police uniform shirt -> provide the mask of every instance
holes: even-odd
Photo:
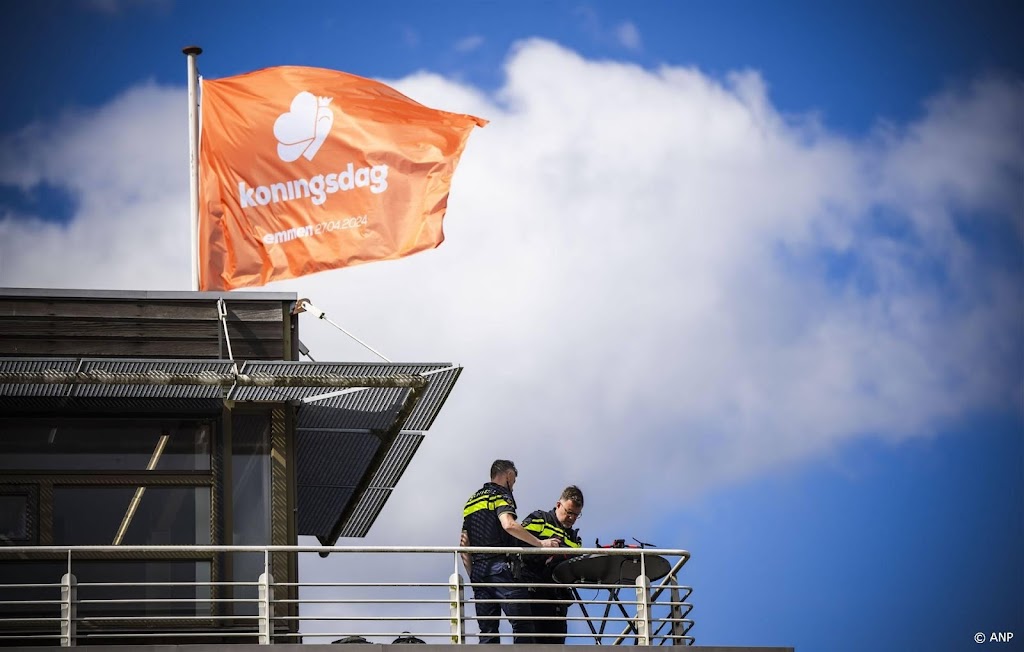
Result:
[[[562,526],[556,516],[556,511],[553,509],[548,511],[538,510],[531,513],[520,525],[539,539],[557,538],[562,541],[562,546],[572,548],[580,548],[582,543],[577,529]],[[524,566],[533,581],[551,581],[551,568],[553,564],[564,559],[563,555],[555,555],[548,557],[541,555],[524,555]]]
[[[464,510],[463,530],[467,532],[469,545],[485,547],[518,547],[522,545],[520,541],[506,532],[500,521],[501,514],[508,513],[516,519],[516,504],[511,492],[505,487],[489,481],[479,490],[472,495],[466,503]],[[475,571],[496,555],[472,554],[472,563]]]

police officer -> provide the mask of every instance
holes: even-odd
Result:
[[[530,587],[531,599],[537,600],[530,607],[534,616],[545,616],[558,617],[558,620],[533,620],[533,626],[536,633],[554,634],[559,636],[539,636],[535,638],[535,643],[550,644],[564,644],[567,631],[566,617],[570,604],[548,601],[559,600],[571,600],[574,596],[569,588],[555,586],[551,571],[555,565],[566,558],[562,555],[554,555],[546,558],[541,555],[524,555],[524,580],[528,582],[546,582],[553,586],[547,587]],[[578,531],[572,527],[582,514],[584,500],[582,492],[576,485],[570,485],[564,489],[552,510],[538,510],[531,513],[522,523],[526,530],[542,540],[557,539],[563,545],[570,548],[581,548],[581,541]]]
[[[516,505],[511,491],[519,474],[512,460],[494,460],[490,470],[490,481],[472,495],[465,504],[461,544],[484,547],[519,547],[524,543],[537,547],[557,548],[560,542],[555,539],[540,540],[517,522]],[[480,632],[480,643],[500,643],[498,615],[503,610],[511,625],[516,644],[533,643],[530,605],[526,603],[513,603],[508,600],[528,600],[530,596],[526,588],[495,586],[491,587],[473,586],[475,600],[493,600],[501,602],[475,604]],[[463,556],[472,583],[506,584],[520,581],[514,574],[509,556],[504,554],[474,554]]]

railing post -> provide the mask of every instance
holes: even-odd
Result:
[[[273,624],[272,620],[274,601],[274,595],[273,578],[270,573],[264,572],[259,577],[259,615],[258,619],[259,627],[259,645],[270,645],[273,637]]]
[[[637,610],[636,614],[635,625],[637,636],[636,644],[647,646],[651,644],[650,637],[651,628],[650,615],[650,579],[645,575],[639,575],[636,579]]]
[[[460,645],[465,643],[465,618],[464,585],[462,576],[457,571],[451,575],[449,580],[450,598],[450,613],[451,643]]]
[[[682,599],[681,593],[678,586],[672,586],[670,593],[671,604],[670,609],[669,616],[672,620],[670,630],[672,637],[671,645],[682,645],[686,643],[682,639],[686,632],[682,620],[684,616],[681,603]]]
[[[61,647],[76,646],[77,594],[77,579],[70,572],[63,575],[61,581]]]

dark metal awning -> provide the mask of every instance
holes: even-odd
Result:
[[[295,436],[298,534],[316,536],[324,545],[333,545],[339,537],[364,537],[408,465],[461,373],[461,368],[447,363],[354,363],[253,361],[237,364],[229,360],[151,360],[64,358],[0,358],[0,409],[5,415],[53,412],[80,414],[101,411],[219,413],[226,406],[284,402],[296,408]]]
[[[366,535],[408,465],[451,391],[463,368],[446,363],[319,363],[247,362],[242,371],[249,374],[291,375],[318,374],[341,377],[376,378],[383,382],[407,378],[422,379],[426,383],[422,390],[388,386],[369,390],[340,387],[288,387],[288,396],[303,403],[298,410],[296,426],[298,534],[314,535],[325,545],[333,545],[339,537],[361,537]],[[234,400],[273,400],[281,388],[236,387],[231,395]]]

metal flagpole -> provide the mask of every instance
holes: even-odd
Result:
[[[199,141],[198,88],[198,75],[196,61],[197,56],[202,53],[202,48],[197,46],[186,46],[182,51],[187,56],[188,68],[189,155],[190,163],[190,227],[191,249],[191,290],[199,290],[198,259],[198,245],[199,171],[198,167]]]

